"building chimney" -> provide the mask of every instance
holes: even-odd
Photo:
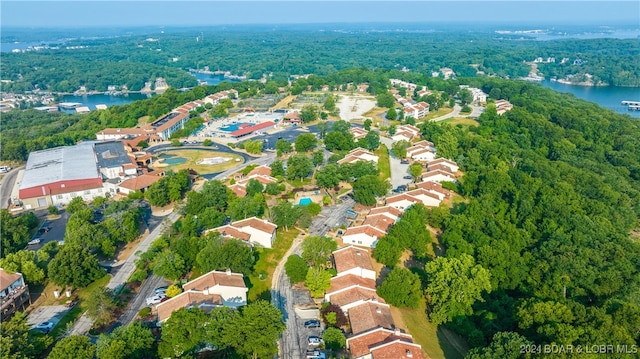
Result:
[[[233,274],[232,273],[230,268],[227,268],[226,270],[226,274],[229,275]]]
[[[382,311],[381,310],[379,307],[376,307],[376,313],[381,314]]]
[[[408,358],[412,358],[413,357],[412,353],[408,348],[406,351],[406,355]]]

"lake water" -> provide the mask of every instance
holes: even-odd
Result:
[[[68,102],[81,103],[85,106],[88,106],[91,110],[95,110],[97,104],[104,104],[109,107],[114,106],[127,104],[139,100],[150,98],[151,94],[130,93],[126,95],[117,95],[119,96],[100,94],[74,96],[76,95],[65,95],[60,98],[59,102]],[[63,110],[66,112],[75,113],[75,109],[71,110]]]
[[[556,91],[573,94],[578,98],[597,103],[601,106],[612,110],[622,114],[628,114],[633,117],[640,118],[640,111],[628,111],[627,106],[622,105],[621,101],[627,100],[634,101],[640,101],[640,88],[608,86],[604,87],[595,87],[568,85],[556,82],[545,80],[541,84]]]
[[[202,73],[193,71],[188,73],[196,77],[198,81],[203,81],[207,83],[207,85],[216,85],[220,83],[225,81],[230,82],[238,82],[238,80],[225,78],[224,75],[221,74],[219,75]]]

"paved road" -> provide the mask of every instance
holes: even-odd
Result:
[[[137,293],[129,302],[125,310],[118,319],[114,328],[123,325],[125,326],[130,324],[136,317],[138,313],[142,308],[147,307],[146,298],[152,296],[154,288],[171,285],[165,278],[154,275],[151,275],[148,279],[143,282]]]
[[[13,169],[4,175],[0,182],[0,208],[8,208],[9,201],[11,198],[12,191],[14,187],[17,176],[20,170],[25,167],[19,167],[14,169]]]
[[[274,271],[271,294],[273,304],[283,312],[286,328],[280,339],[280,359],[296,359],[303,358],[307,348],[306,340],[309,335],[321,336],[322,328],[308,329],[303,326],[304,320],[295,315],[295,305],[313,303],[307,291],[295,290],[291,287],[290,281],[283,268],[289,255],[294,254],[300,254],[303,237],[299,237],[294,242]],[[342,204],[324,207],[321,213],[313,221],[309,231],[309,235],[325,235],[330,228],[334,228],[347,223],[346,210],[352,208],[356,203],[348,197]]]
[[[390,181],[392,185],[392,189],[394,189],[400,185],[407,185],[413,181],[410,179],[404,179],[403,177],[410,174],[408,173],[409,164],[404,164],[400,163],[400,159],[398,158],[390,151],[394,142],[391,138],[381,136],[380,139],[381,143],[386,145],[389,150],[389,157],[391,169],[391,176]]]

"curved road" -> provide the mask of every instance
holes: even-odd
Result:
[[[24,165],[13,169],[4,175],[0,182],[0,208],[8,208],[9,201],[11,198],[12,191],[14,187],[17,176],[20,170],[24,168]]]

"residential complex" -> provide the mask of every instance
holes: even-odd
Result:
[[[1,268],[0,269],[0,317],[3,321],[10,317],[18,310],[24,310],[27,306],[31,304],[29,289],[21,273],[10,273]]]

